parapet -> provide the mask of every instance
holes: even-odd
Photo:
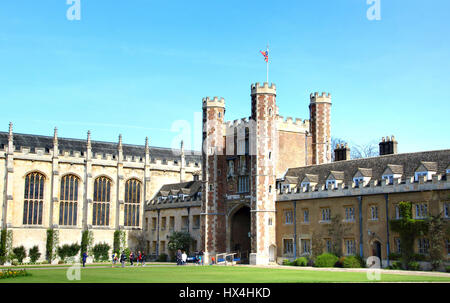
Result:
[[[271,94],[276,95],[276,85],[272,83],[270,85],[266,82],[264,82],[261,86],[259,82],[258,82],[254,84],[251,84],[251,95],[258,94]]]
[[[330,103],[331,105],[331,94],[329,93],[322,92],[322,93],[320,96],[318,92],[316,92],[310,94],[310,102],[313,103]]]
[[[208,97],[203,98],[203,108],[210,107],[220,107],[225,108],[225,101],[223,97],[218,97],[216,96],[212,98]]]
[[[298,118],[293,119],[292,117],[287,117],[285,120],[283,116],[278,116],[277,121],[277,129],[280,131],[300,132],[305,133],[303,132],[309,131],[309,120],[302,120]]]

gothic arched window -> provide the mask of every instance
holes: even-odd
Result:
[[[109,224],[110,205],[111,185],[111,180],[108,178],[103,176],[99,177],[95,180],[94,187],[93,212],[92,225],[99,226],[108,226]]]
[[[27,175],[25,179],[24,201],[23,224],[32,225],[41,225],[42,223],[43,204],[44,194],[44,187],[45,177],[41,174],[37,172],[34,172]]]
[[[59,221],[59,225],[77,225],[77,218],[78,196],[78,188],[79,180],[77,176],[71,175],[67,175],[62,178],[60,185],[60,198]]]
[[[141,182],[135,179],[131,179],[126,182],[125,187],[124,210],[124,226],[139,226],[140,212],[141,188]]]

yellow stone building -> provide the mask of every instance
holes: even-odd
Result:
[[[82,230],[90,230],[93,234],[94,243],[107,242],[112,248],[114,231],[123,230],[127,232],[143,229],[144,207],[163,184],[191,180],[200,174],[201,156],[190,151],[153,147],[149,147],[147,138],[143,146],[123,144],[121,135],[117,143],[92,141],[89,131],[87,140],[58,138],[56,128],[53,137],[22,134],[14,134],[10,123],[9,132],[0,132],[0,180],[1,204],[0,215],[2,228],[12,231],[13,247],[23,245],[27,250],[37,244],[41,253],[41,259],[45,259],[46,245],[46,230],[52,228],[59,231],[59,245],[77,243],[81,243]],[[128,244],[133,248],[133,243]]]

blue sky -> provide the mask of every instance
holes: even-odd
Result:
[[[123,135],[124,143],[143,144],[146,136],[150,137],[151,145],[169,147],[180,138],[179,125],[190,124],[191,138],[185,138],[187,147],[199,148],[201,122],[193,118],[201,111],[201,99],[206,96],[223,96],[227,102],[226,120],[232,120],[248,116],[250,112],[250,83],[266,81],[266,66],[260,51],[270,44],[270,81],[277,84],[277,101],[281,115],[309,119],[309,93],[328,91],[333,95],[332,120],[332,135],[354,144],[364,144],[394,134],[399,142],[399,153],[450,148],[450,71],[450,2],[446,0],[381,0],[381,21],[368,21],[366,0],[256,1],[138,1],[81,0],[81,21],[68,21],[66,0],[1,0],[0,5],[0,102],[1,106],[0,130],[7,131],[9,121],[14,122],[14,132],[52,135],[55,125],[62,137],[85,138],[87,130],[91,130],[93,140],[116,141],[119,134]]]

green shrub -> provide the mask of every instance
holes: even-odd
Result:
[[[36,263],[36,261],[40,258],[41,254],[39,251],[39,247],[37,246],[33,246],[33,247],[29,249],[29,253],[28,254],[30,258],[30,262],[32,263]]]
[[[445,268],[447,273],[450,273],[450,266],[446,266],[446,268]]]
[[[359,255],[355,255],[355,257],[359,262],[360,263],[362,268],[366,268],[366,263],[364,259]]]
[[[411,270],[416,271],[420,270],[420,266],[418,262],[414,261],[411,261],[407,266],[408,270]]]
[[[289,266],[293,263],[288,259],[284,259],[283,261],[283,265]]]
[[[80,250],[80,245],[77,244],[79,243],[75,243],[70,245],[66,244],[62,246],[57,248],[57,253],[63,262],[66,262],[68,257],[73,257],[76,255],[77,255]]]
[[[316,257],[315,264],[315,266],[318,267],[334,267],[334,266],[339,260],[339,259],[336,255],[329,253],[324,253]]]
[[[346,258],[347,257],[343,256],[341,257],[340,257],[338,261],[335,263],[334,267],[337,267],[342,268],[345,266],[343,265]]]
[[[120,250],[120,242],[121,232],[120,230],[116,230],[114,233],[113,244],[113,251],[115,252]]]
[[[94,259],[96,262],[101,261],[105,261],[109,260],[109,254],[110,246],[106,243],[98,243],[93,247],[92,252],[94,256]]]
[[[399,260],[400,260],[401,256],[401,254],[397,253],[390,253],[389,255],[389,259],[394,261]]]
[[[308,262],[308,259],[305,257],[300,257],[293,261],[293,265],[296,266],[307,266]]]
[[[22,263],[24,261],[22,260],[26,258],[26,251],[24,247],[25,246],[21,246],[13,248],[13,252],[15,257],[19,263]]]
[[[426,255],[420,254],[413,254],[412,258],[414,262],[415,261],[427,261],[428,257]]]
[[[393,262],[392,264],[387,267],[387,269],[398,270],[402,269],[402,266],[401,262]]]
[[[346,257],[343,263],[343,267],[346,268],[360,268],[362,267],[362,263],[361,263],[360,259],[359,259],[355,256],[350,256]]]
[[[2,229],[1,231],[0,242],[0,264],[2,265],[4,264],[6,260],[7,250],[6,246],[7,235],[7,231],[6,229]]]
[[[157,259],[157,262],[167,262],[168,258],[168,255],[164,253],[163,253],[159,255]]]

